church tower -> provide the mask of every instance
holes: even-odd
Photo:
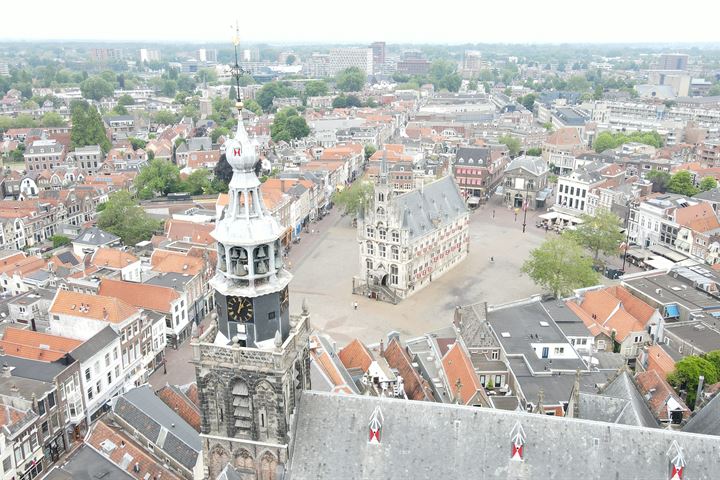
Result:
[[[290,316],[288,286],[293,276],[283,266],[282,228],[264,206],[255,169],[259,159],[244,127],[242,117],[242,102],[238,102],[238,126],[234,137],[225,142],[226,159],[234,170],[229,186],[229,202],[218,219],[212,235],[218,244],[216,276],[209,282],[215,291],[216,312],[213,323],[201,336],[193,335],[192,346],[201,411],[201,436],[203,443],[203,457],[207,478],[214,480],[227,464],[231,464],[242,477],[275,480],[290,455],[292,418],[302,389],[309,388],[308,322],[309,316],[305,305],[300,316]],[[241,74],[236,52],[236,79]]]

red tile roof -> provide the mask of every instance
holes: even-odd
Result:
[[[435,401],[432,392],[426,380],[420,376],[412,365],[412,361],[409,355],[396,339],[393,338],[388,345],[384,353],[384,357],[391,368],[396,369],[403,380],[404,384],[404,389],[408,399],[423,401]]]
[[[166,222],[165,234],[168,238],[175,241],[179,240],[183,241],[189,239],[190,242],[208,245],[215,243],[215,241],[210,234],[214,229],[214,225],[171,219]]]
[[[92,264],[98,267],[107,267],[115,269],[121,269],[139,260],[137,257],[127,252],[112,248],[107,248],[103,247],[97,249],[91,260],[91,264]]]
[[[115,280],[104,278],[101,282],[99,294],[117,298],[133,306],[165,313],[173,312],[170,304],[181,297],[174,289],[168,287]]]
[[[363,372],[367,372],[370,366],[374,360],[372,355],[364,344],[357,339],[355,339],[338,353],[338,356],[346,369],[355,368],[360,368]]]
[[[460,383],[460,395],[462,404],[467,405],[475,396],[479,390],[484,390],[475,372],[470,359],[460,343],[456,342],[442,359],[442,364],[449,386],[451,398],[455,399],[457,392],[456,387],[458,380]]]
[[[114,429],[101,420],[97,420],[90,428],[85,438],[85,442],[118,467],[123,465],[126,472],[137,480],[157,479],[168,480],[181,480],[181,478],[162,466],[162,464],[146,453],[145,449],[135,444],[133,439],[119,430]],[[106,441],[111,441],[114,447],[109,453],[103,447]],[[124,461],[128,456],[133,459],[129,463]],[[134,469],[136,465],[140,466],[137,473]]]
[[[133,306],[114,296],[93,295],[59,289],[51,306],[49,312],[53,314],[66,315],[90,319],[107,321],[113,323],[122,323],[130,317],[138,313],[138,310]]]
[[[8,327],[4,333],[0,345],[7,355],[29,359],[51,362],[55,361],[64,357],[66,353],[70,352],[83,343],[82,341],[59,336],[42,333],[34,331]]]
[[[663,377],[655,371],[638,372],[635,377],[640,391],[645,397],[652,413],[661,421],[665,422],[670,421],[667,404],[669,399],[671,398],[678,403],[683,412],[683,418],[689,418],[691,412],[679,396]]]
[[[197,406],[184,394],[176,386],[167,385],[156,392],[159,398],[189,424],[199,432],[201,424],[200,412]]]

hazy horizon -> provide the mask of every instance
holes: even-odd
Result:
[[[63,42],[220,44],[229,43],[233,35],[235,20],[239,19],[241,41],[248,43],[268,43],[280,45],[351,45],[382,41],[393,44],[458,45],[468,44],[549,45],[575,44],[600,45],[667,45],[708,46],[720,44],[715,22],[720,10],[720,2],[709,3],[704,11],[673,11],[670,18],[667,10],[656,4],[649,7],[643,2],[609,0],[589,11],[570,0],[558,0],[542,3],[529,0],[518,0],[512,4],[499,2],[480,5],[476,2],[461,1],[444,8],[425,8],[415,2],[388,2],[369,0],[339,9],[336,2],[321,0],[306,2],[279,0],[270,8],[254,3],[241,6],[229,0],[220,0],[205,10],[184,11],[165,4],[127,0],[115,8],[110,4],[106,15],[96,2],[87,0],[65,1],[39,0],[33,3],[33,9],[43,13],[28,21],[6,22],[0,35],[1,42]],[[25,5],[13,2],[3,6],[5,19],[28,17]]]

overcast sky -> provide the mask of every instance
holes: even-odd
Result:
[[[382,40],[391,43],[560,43],[571,42],[614,43],[630,42],[695,43],[720,43],[720,29],[716,26],[720,15],[720,0],[706,0],[689,4],[645,0],[611,0],[597,1],[567,0],[460,0],[444,2],[425,0],[278,0],[252,1],[244,0],[186,1],[121,0],[117,1],[89,0],[36,0],[32,1],[3,1],[0,9],[3,19],[0,36],[4,40],[68,40],[229,42],[232,35],[230,26],[239,19],[242,40],[282,43],[355,43]]]

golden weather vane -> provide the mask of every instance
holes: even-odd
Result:
[[[233,39],[235,58],[235,64],[231,67],[231,71],[236,81],[236,99],[237,97],[236,105],[240,112],[242,111],[243,105],[240,94],[240,78],[242,75],[246,75],[251,72],[243,69],[239,64],[238,51],[238,47],[240,42],[239,37],[239,25],[236,20],[235,33]]]

